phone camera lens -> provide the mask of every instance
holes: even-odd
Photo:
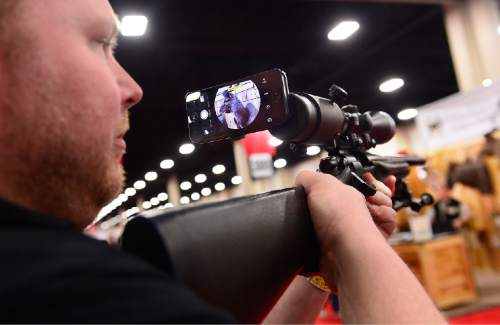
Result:
[[[209,116],[209,112],[206,110],[202,110],[200,113],[200,118],[203,120],[207,120]]]

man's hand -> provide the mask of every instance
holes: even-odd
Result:
[[[377,180],[369,173],[364,175],[365,180],[376,186],[378,191],[374,196],[366,198],[358,191],[352,187],[344,184],[331,175],[315,172],[303,172],[298,175],[296,183],[304,188],[307,195],[308,203],[316,232],[321,244],[329,247],[347,233],[355,232],[366,227],[378,226],[384,237],[390,236],[395,227],[395,212],[392,208],[392,202],[391,198],[396,178],[390,177],[386,180],[385,184]]]
[[[372,175],[365,175],[365,179],[376,186],[378,190],[376,195],[366,198],[354,188],[343,184],[331,175],[309,172],[301,172],[297,179],[297,184],[304,187],[307,197],[309,209],[316,233],[321,246],[320,269],[331,289],[336,287],[342,306],[343,322],[351,323],[446,323],[422,287],[407,266],[387,243],[385,239],[395,228],[395,213],[392,209],[390,197],[394,184],[394,178],[388,178],[384,184],[375,180]]]
[[[390,177],[386,180],[385,184],[377,180],[369,173],[364,175],[365,180],[377,187],[377,192],[374,196],[366,198],[358,191],[352,187],[344,184],[331,175],[314,172],[301,172],[297,178],[297,185],[304,187],[307,197],[309,208],[317,236],[321,246],[321,254],[320,267],[323,274],[333,290],[336,280],[335,271],[331,268],[335,264],[335,248],[343,241],[356,236],[366,238],[379,238],[381,233],[385,239],[391,234],[395,227],[395,212],[392,208],[392,202],[391,198],[395,183],[395,177]]]
[[[311,285],[307,279],[301,276],[297,276],[267,316],[264,323],[296,323],[307,324],[314,323],[326,300],[329,294]],[[355,196],[360,202],[360,206],[366,205],[371,215],[374,222],[385,237],[389,236],[395,228],[395,213],[392,209],[392,205],[391,196],[395,186],[395,177],[390,177],[386,179],[385,184],[375,179],[372,175],[368,173],[364,177],[365,181],[374,185],[378,191],[374,196],[366,198],[365,202],[361,196],[356,194]],[[338,189],[334,199],[341,201],[337,196],[340,189]],[[330,288],[336,292],[336,288],[332,286],[330,281]],[[333,186],[348,187],[341,184],[337,184]],[[325,174],[319,174],[320,178],[326,176]],[[335,216],[335,211],[332,211],[331,216]],[[300,177],[311,178],[307,175]],[[352,210],[347,212],[352,215]]]
[[[367,198],[367,206],[372,218],[386,239],[390,236],[396,227],[396,212],[392,207],[392,202],[391,198],[395,190],[396,177],[392,176],[387,177],[384,183],[379,181],[370,173],[366,173],[363,177],[365,181],[373,185],[377,188],[377,193],[373,196]]]

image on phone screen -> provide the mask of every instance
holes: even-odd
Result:
[[[253,81],[247,80],[230,86],[226,86],[218,89],[214,104],[216,115],[220,123],[230,129],[242,129],[254,122],[260,109],[261,101],[259,90]]]

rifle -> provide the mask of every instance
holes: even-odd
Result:
[[[130,220],[126,226],[122,238],[122,248],[141,257],[159,269],[174,270],[180,281],[209,303],[231,312],[239,322],[256,323],[261,322],[296,275],[318,271],[318,261],[319,247],[310,218],[305,195],[302,188],[291,188],[252,196],[182,208],[144,212]],[[425,160],[415,157],[383,157],[368,153],[367,150],[390,140],[395,134],[395,121],[387,114],[381,111],[360,113],[356,106],[348,105],[341,108],[336,104],[336,97],[347,95],[343,89],[334,85],[330,90],[330,99],[303,93],[290,93],[288,97],[289,117],[285,124],[270,131],[273,135],[296,146],[300,144],[317,144],[327,150],[329,155],[320,161],[319,170],[332,175],[369,196],[376,193],[374,186],[365,182],[361,176],[370,171],[379,180],[388,175],[397,176],[396,192],[393,199],[394,208],[398,209],[408,206],[417,212],[423,205],[432,204],[432,197],[426,194],[417,199],[413,198],[404,179],[412,165],[423,165]]]

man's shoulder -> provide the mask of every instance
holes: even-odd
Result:
[[[227,320],[224,316],[206,306],[176,280],[173,274],[155,268],[137,258],[107,244],[88,237],[72,229],[19,225],[0,228],[0,258],[9,262],[0,269],[0,274],[4,280],[0,281],[0,300],[3,306],[3,314],[8,320],[33,321],[22,311],[29,309],[41,319],[66,322],[72,319],[82,322],[92,321],[107,322],[140,322],[147,321],[202,322],[206,319],[221,323]],[[56,305],[64,309],[64,313],[49,310]]]
[[[0,269],[0,275],[10,277],[16,274],[19,279],[27,282],[47,279],[48,278],[69,276],[76,277],[82,276],[86,280],[97,280],[102,277],[126,273],[141,274],[148,277],[156,277],[165,278],[168,272],[158,270],[139,259],[120,250],[116,247],[109,246],[106,242],[93,239],[73,229],[65,229],[23,226],[0,228],[0,258],[5,261],[9,261],[8,265]]]
[[[116,249],[111,248],[107,243],[90,238],[84,234],[68,221],[63,219],[37,213],[9,203],[4,201],[0,201],[0,256],[10,261],[13,266],[19,267],[15,264],[33,264],[42,263],[46,267],[56,262],[60,265],[89,261],[101,261],[97,263],[90,263],[96,266],[112,265],[111,260],[122,260],[129,263],[142,264],[135,259]]]

